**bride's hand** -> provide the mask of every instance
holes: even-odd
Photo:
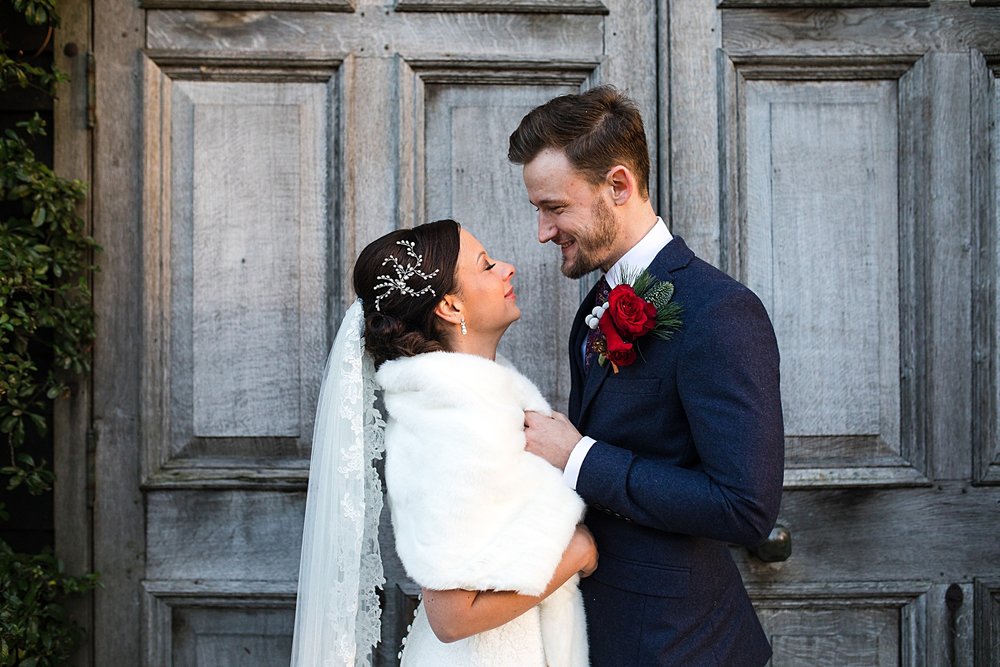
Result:
[[[595,541],[590,531],[582,524],[578,524],[570,543],[569,547],[579,559],[579,575],[582,577],[590,576],[596,569],[598,565],[598,554]]]

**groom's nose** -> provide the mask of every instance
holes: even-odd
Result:
[[[547,217],[543,212],[539,212],[538,217],[538,239],[540,243],[547,243],[556,237],[558,233],[557,227],[546,219]]]

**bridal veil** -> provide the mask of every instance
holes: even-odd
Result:
[[[364,666],[371,665],[371,648],[378,642],[380,633],[380,610],[375,588],[384,582],[378,539],[378,523],[383,501],[381,484],[373,461],[382,457],[384,422],[375,405],[374,366],[363,345],[364,317],[361,301],[357,299],[346,313],[328,357],[318,403],[312,447],[300,565],[291,662],[291,667]]]

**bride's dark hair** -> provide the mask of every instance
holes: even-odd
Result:
[[[453,220],[444,219],[407,229],[396,230],[372,242],[360,253],[354,269],[353,279],[355,292],[362,299],[365,318],[365,348],[372,356],[376,367],[391,359],[446,349],[443,330],[433,309],[444,295],[458,292],[455,274],[460,244],[460,225]],[[409,290],[385,287],[385,276],[397,278],[396,266],[414,266],[423,275],[412,274],[402,282]],[[419,263],[411,254],[421,257]]]

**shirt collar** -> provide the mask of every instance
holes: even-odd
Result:
[[[624,267],[630,273],[647,268],[658,254],[673,238],[664,221],[658,216],[655,224],[645,236],[613,265],[605,276],[612,289],[619,284],[621,271]]]

